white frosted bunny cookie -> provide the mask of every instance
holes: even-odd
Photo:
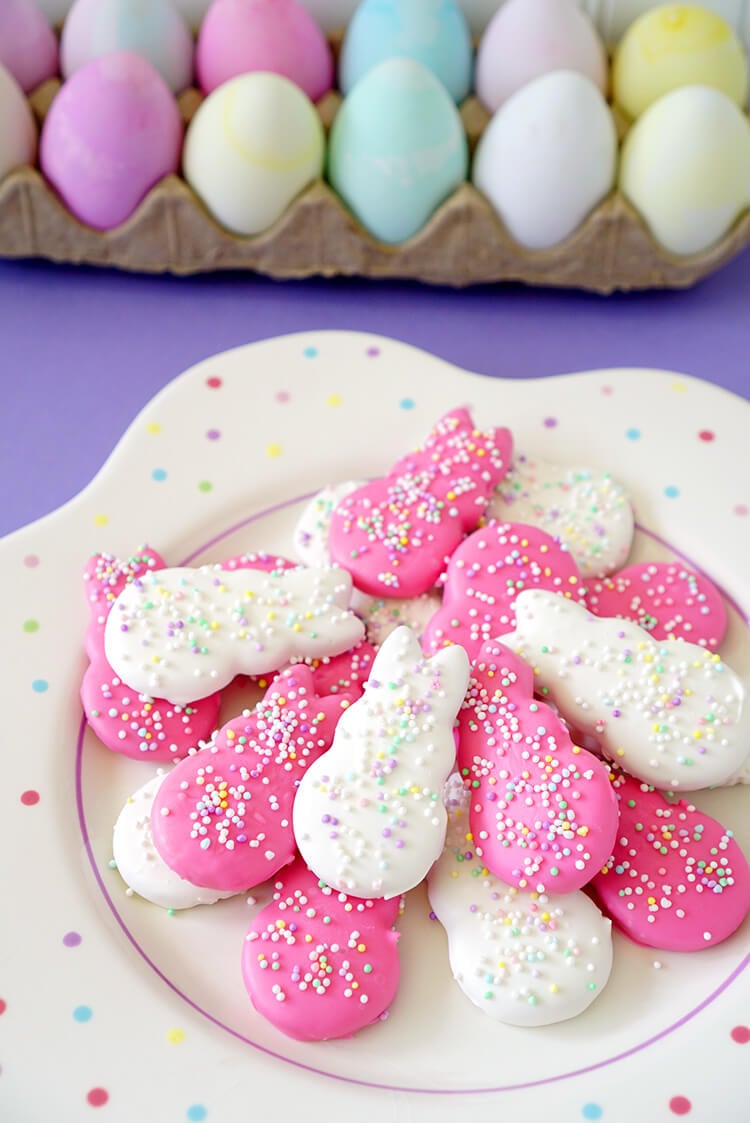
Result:
[[[469,664],[464,650],[456,644],[426,659],[413,632],[401,626],[388,637],[376,656],[363,696],[340,717],[331,749],[311,765],[303,777],[294,803],[293,824],[298,847],[309,867],[332,888],[362,898],[390,898],[407,891],[420,882],[442,850],[447,819],[440,793],[456,757],[452,726],[468,686]]]
[[[600,995],[609,977],[612,964],[611,923],[581,890],[562,895],[517,890],[489,873],[475,850],[468,817],[468,792],[463,793],[459,783],[447,785],[449,823],[444,851],[427,878],[430,906],[448,935],[450,964],[454,978],[467,997],[485,1013],[499,1022],[526,1027],[553,1024],[579,1015]]]
[[[365,626],[348,608],[352,582],[345,570],[296,568],[269,572],[246,570],[227,571],[216,565],[194,569],[184,567],[161,569],[124,588],[113,604],[105,628],[105,652],[114,672],[132,689],[180,704],[204,697],[223,687],[237,674],[262,674],[276,670],[291,660],[337,655],[362,640]]]
[[[501,521],[509,521],[537,526],[558,539],[570,550],[584,578],[605,576],[623,565],[630,551],[634,532],[633,511],[624,489],[608,473],[585,467],[566,467],[517,453],[508,473],[497,486],[489,505],[488,517]]]
[[[597,738],[605,755],[639,779],[663,790],[691,791],[728,783],[742,766],[750,750],[750,712],[743,683],[718,654],[681,640],[654,640],[647,631],[627,619],[594,617],[582,605],[542,590],[526,590],[516,599],[516,630],[501,639],[534,668],[537,691],[542,688],[570,724]]]
[[[366,481],[348,481],[326,486],[310,499],[304,508],[297,522],[293,535],[294,552],[304,564],[311,567],[331,566],[331,558],[329,540],[332,513],[342,499],[365,485]]]
[[[166,774],[160,771],[128,798],[119,815],[113,832],[113,857],[121,877],[131,890],[145,899],[166,909],[180,910],[213,903],[233,895],[235,891],[224,891],[197,886],[173,871],[162,859],[154,843],[151,828],[151,812],[155,796]]]

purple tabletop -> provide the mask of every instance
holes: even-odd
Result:
[[[691,290],[597,296],[578,292],[497,286],[457,291],[408,284],[318,280],[280,283],[247,275],[206,275],[192,278],[150,277],[32,262],[0,262],[0,324],[2,331],[0,438],[0,536],[49,513],[82,489],[98,470],[129,423],[158,390],[189,366],[212,354],[267,337],[305,330],[333,329],[372,332],[408,342],[463,367],[490,376],[530,378],[586,369],[639,366],[680,371],[750,397],[750,250]]]

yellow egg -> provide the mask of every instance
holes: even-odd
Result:
[[[748,64],[745,50],[731,26],[717,14],[697,5],[667,4],[645,13],[628,28],[615,52],[612,69],[612,92],[614,102],[631,118],[637,118],[659,97],[678,87],[695,84],[709,86],[721,91],[741,106],[745,106],[748,90]]]

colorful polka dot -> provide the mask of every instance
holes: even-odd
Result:
[[[200,1123],[207,1118],[208,1113],[206,1108],[201,1104],[193,1104],[186,1110],[186,1119],[190,1121],[190,1123]]]
[[[680,393],[686,393],[688,388],[686,384],[682,382],[675,382],[671,384],[670,388],[673,392]]]
[[[93,522],[95,526],[100,527],[104,527],[108,525],[109,521],[109,517],[105,514],[101,513],[97,513],[93,518]]]
[[[217,376],[211,376],[206,379],[206,384],[209,388],[213,389],[217,389],[221,387],[223,383],[221,378]]]
[[[28,568],[34,568],[38,566],[40,562],[40,560],[38,556],[34,554],[29,554],[24,557],[23,562],[24,566]]]
[[[73,1019],[79,1023],[86,1023],[90,1021],[93,1015],[92,1009],[86,1005],[78,1005],[73,1011]]]
[[[380,356],[381,352],[379,347],[375,346],[372,346],[366,349],[366,356],[372,358]]]
[[[304,349],[303,353],[306,358],[314,358],[318,356],[318,349],[312,346],[309,346]]]
[[[701,430],[698,434],[699,439],[704,442],[711,442],[715,440],[715,435],[713,431],[709,430]]]
[[[213,489],[213,484],[209,481],[203,480],[198,483],[198,490],[204,493],[210,493]]]
[[[0,1000],[0,1015],[1,1015],[5,1012],[7,1008],[7,1004],[5,1000],[1,999]]]
[[[336,394],[331,394],[327,399],[327,405],[332,408],[336,408],[342,406],[342,399],[340,395]]]
[[[90,1106],[95,1107],[100,1107],[105,1105],[109,1099],[109,1094],[105,1089],[98,1087],[89,1090],[86,1099]]]
[[[155,468],[151,474],[153,480],[159,482],[164,481],[167,477],[167,471],[162,468]]]
[[[218,429],[209,429],[206,433],[206,438],[211,441],[215,441],[220,439],[221,434]]]
[[[669,485],[664,488],[664,495],[668,498],[677,498],[680,494],[680,490],[677,486],[673,485]]]
[[[26,806],[33,806],[40,802],[40,795],[38,791],[31,789],[23,792],[20,797],[21,803]]]
[[[601,387],[601,393],[606,396],[611,396],[613,393],[613,387],[609,385],[605,385]]]
[[[78,932],[70,931],[64,935],[62,942],[68,948],[78,947],[82,943],[82,938]]]
[[[743,1025],[738,1025],[733,1028],[730,1035],[733,1041],[739,1044],[746,1044],[750,1042],[750,1027]]]
[[[153,422],[146,425],[146,432],[151,435],[158,435],[162,430],[162,426],[158,423]]]
[[[29,634],[36,633],[39,629],[40,625],[38,621],[34,619],[27,619],[23,624],[23,631]]]
[[[167,1041],[171,1044],[181,1044],[185,1038],[185,1034],[184,1030],[177,1028],[172,1028],[166,1033]]]
[[[404,410],[413,410],[416,405],[414,399],[407,397],[404,398],[399,401],[399,407]]]
[[[641,431],[637,428],[630,428],[626,430],[626,434],[627,439],[634,441],[640,439],[641,435]]]
[[[44,693],[49,689],[49,684],[47,680],[43,679],[35,679],[32,683],[32,690],[36,693]]]
[[[555,428],[558,423],[557,419],[552,417],[547,417],[549,418],[545,418],[543,423],[546,428]]]
[[[750,508],[745,504],[739,504],[734,507],[733,513],[738,516],[743,517],[747,516],[750,512]]]
[[[603,1109],[599,1104],[591,1102],[583,1106],[581,1113],[583,1119],[591,1121],[601,1119],[603,1115]]]
[[[266,455],[271,458],[276,458],[282,455],[282,446],[277,443],[272,443],[266,447]]]
[[[674,1096],[669,1102],[669,1108],[673,1114],[682,1116],[689,1114],[692,1109],[692,1105],[690,1100],[683,1096]]]
[[[290,394],[286,391],[281,390],[277,392],[275,396],[275,400],[282,404],[287,404],[290,400]]]

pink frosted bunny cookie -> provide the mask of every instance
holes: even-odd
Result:
[[[535,1027],[557,1023],[581,1014],[601,993],[609,979],[612,963],[611,923],[584,892],[550,894],[519,890],[491,874],[477,850],[468,822],[468,792],[461,796],[450,782],[446,786],[449,820],[445,849],[427,877],[430,906],[447,934],[450,965],[456,982],[468,999],[493,1020],[516,1026]]]
[[[363,694],[365,684],[370,674],[375,656],[375,649],[366,639],[349,650],[339,655],[313,661],[312,667],[316,691],[321,695],[334,694],[353,702]]]
[[[332,559],[351,573],[356,588],[375,596],[413,597],[434,587],[448,557],[465,534],[477,526],[485,512],[491,492],[507,470],[512,452],[512,438],[508,429],[492,429],[485,433],[475,428],[468,410],[458,409],[446,414],[434,427],[422,446],[396,462],[386,478],[369,483],[346,496],[332,512],[329,543]]]
[[[492,640],[483,647],[472,668],[468,692],[459,716],[458,765],[470,795],[470,826],[477,849],[488,869],[509,884],[522,889],[568,893],[583,887],[610,856],[617,831],[618,811],[607,766],[572,742],[565,725],[550,707],[534,699],[533,670],[501,643]]]
[[[423,641],[426,650],[433,650],[450,643],[461,644],[473,661],[484,643],[513,629],[515,624],[514,605],[521,590],[532,588],[546,589],[582,601],[585,592],[576,563],[569,550],[541,529],[516,523],[493,523],[469,535],[455,551],[448,564],[442,607],[430,620],[424,632]]]
[[[112,605],[122,590],[165,567],[164,561],[154,550],[144,547],[124,562],[109,554],[96,553],[83,573],[91,616],[86,636],[86,648],[90,661],[82,681],[80,694],[87,721],[99,740],[109,749],[134,759],[146,759],[159,763],[178,759],[214,731],[219,716],[220,696],[215,693],[198,701],[177,705],[132,689],[112,670],[104,650],[105,625]]]
[[[591,612],[601,617],[620,617],[635,621],[655,639],[682,639],[715,651],[720,645],[727,630],[727,611],[721,594],[708,578],[689,569],[680,562],[641,563],[627,567],[606,580],[591,582],[588,588],[587,603]]]
[[[159,695],[181,704],[217,691],[238,674],[266,674],[295,659],[323,657],[343,653],[363,638],[364,626],[348,609],[351,593],[351,578],[343,569],[307,569],[303,567],[265,572],[253,569],[223,570],[219,565],[196,568],[182,567],[163,569],[127,586],[115,600],[105,626],[105,653],[116,674],[133,689]]]
[[[409,627],[418,637],[423,634],[429,622],[442,604],[442,593],[436,589],[412,598],[372,598],[368,597],[354,598],[353,605],[365,624],[367,639],[378,648],[396,628],[403,625]]]
[[[525,523],[537,526],[559,539],[570,550],[584,578],[609,574],[625,562],[631,547],[634,531],[633,511],[623,488],[607,473],[584,467],[566,467],[516,453],[510,470],[495,491],[487,511],[490,518]]]
[[[256,1009],[284,1034],[301,1041],[316,1041],[347,1037],[384,1017],[396,994],[399,982],[398,933],[393,929],[399,913],[400,900],[360,900],[329,889],[299,859],[282,873],[275,886],[273,901],[257,915],[246,936],[242,954],[242,971],[246,987]]]
[[[717,654],[682,640],[656,640],[631,620],[594,617],[585,607],[546,591],[530,589],[520,594],[516,601],[516,630],[501,639],[534,668],[537,691],[545,691],[571,726],[598,740],[605,756],[626,768],[632,775],[663,790],[692,791],[729,782],[742,767],[750,750],[750,711],[743,682]]]
[[[750,911],[750,867],[731,831],[684,800],[670,804],[656,789],[620,772],[613,781],[620,807],[620,826],[613,854],[591,885],[605,911],[628,936],[638,943],[664,950],[695,951],[721,942],[736,930]]]
[[[216,735],[211,745],[181,761],[166,777],[155,794],[151,817],[151,830],[155,847],[168,867],[194,885],[238,892],[263,882],[292,860],[296,852],[291,822],[292,805],[304,770],[330,746],[343,701],[335,696],[321,697],[315,693],[312,669],[296,665],[277,677],[256,708],[227,723]]]
[[[309,867],[331,887],[361,897],[394,897],[419,884],[443,847],[446,819],[440,792],[456,758],[452,726],[468,685],[469,667],[465,653],[458,645],[443,650],[426,659],[413,632],[403,626],[390,635],[377,654],[363,697],[349,707],[340,719],[331,751],[309,767],[300,785],[292,816],[298,848]]]

